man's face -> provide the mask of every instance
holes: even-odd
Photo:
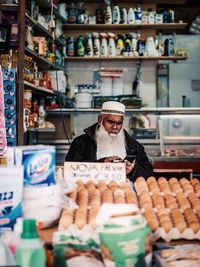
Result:
[[[102,117],[101,121],[103,126],[108,133],[112,135],[117,135],[120,131],[121,130],[123,125],[124,117],[120,115],[107,114],[103,114],[105,115],[102,115]]]

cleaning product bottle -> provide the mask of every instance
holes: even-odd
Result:
[[[107,57],[108,55],[108,49],[107,38],[107,34],[105,33],[101,33],[101,44],[100,49],[102,58],[103,57]]]
[[[135,24],[135,13],[133,8],[131,6],[128,11],[128,24]]]
[[[113,7],[112,18],[113,25],[114,24],[119,24],[120,22],[120,13],[119,6],[116,2]]]
[[[124,6],[121,10],[121,17],[120,15],[121,19],[121,22],[119,23],[123,24],[127,24],[128,22],[128,17],[127,10]]]
[[[116,40],[116,56],[121,56],[123,54],[124,48],[124,38],[122,34],[118,34]]]
[[[105,13],[105,24],[112,24],[112,14],[111,10],[110,1],[107,1],[107,5]]]
[[[21,236],[20,244],[16,252],[16,257],[17,265],[21,266],[22,267],[45,267],[45,254],[43,246],[39,238],[39,236],[36,227],[36,221],[33,219],[24,219],[23,224],[23,230]]]
[[[135,23],[137,24],[141,24],[142,20],[142,12],[140,4],[138,4],[138,7],[136,11],[135,12]]]
[[[88,34],[87,42],[86,47],[86,56],[91,57],[94,55],[93,50],[93,46],[91,34]]]
[[[108,39],[109,37],[108,46],[108,56],[113,57],[117,56],[116,55],[116,50],[114,37],[116,36],[112,33],[108,33]]]
[[[82,57],[85,55],[85,40],[83,36],[81,35],[80,35],[77,40],[77,44],[76,45],[77,49],[76,54],[77,56]]]
[[[93,33],[94,38],[94,42],[93,49],[94,56],[99,57],[100,55],[100,46],[99,33]]]

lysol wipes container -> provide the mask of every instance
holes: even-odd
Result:
[[[34,146],[20,146],[15,148],[15,164],[18,166],[23,165],[24,167],[24,186],[49,186],[55,184],[55,147],[53,146],[36,145]]]

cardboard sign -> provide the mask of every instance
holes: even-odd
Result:
[[[99,180],[103,180],[107,183],[108,183],[112,180],[116,181],[118,183],[126,180],[125,163],[113,163],[81,162],[65,162],[64,167],[64,179],[67,180],[71,179],[76,181],[77,180],[82,180],[84,181],[93,180],[94,182]]]

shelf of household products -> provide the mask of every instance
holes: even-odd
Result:
[[[25,14],[26,17],[32,25],[33,29],[40,33],[41,33],[47,37],[50,41],[56,43],[54,44],[59,45],[63,46],[66,45],[64,40],[62,39],[56,38],[52,35],[54,34],[50,32],[50,29],[45,28],[43,25],[35,20],[26,13]]]
[[[27,130],[29,132],[48,132],[46,133],[51,132],[55,132],[55,127],[53,128],[38,128],[28,127]]]
[[[79,57],[75,56],[76,57],[65,57],[65,61],[67,62],[68,61],[141,61],[143,60],[148,61],[161,60],[168,61],[166,60],[175,61],[180,61],[187,60],[188,57],[186,56],[126,56],[120,56],[110,57],[112,56],[104,57],[91,57],[87,56],[83,57]]]
[[[129,108],[131,109],[126,109],[126,114],[135,113],[147,113],[158,114],[158,115],[163,113],[170,114],[200,114],[200,109],[198,108],[149,108],[133,109]],[[60,113],[64,114],[83,113],[100,113],[101,111],[101,109],[93,108],[87,108],[89,109],[83,108],[61,108],[59,109],[46,109],[46,112],[49,114],[60,114]]]
[[[18,7],[18,4],[9,4],[3,3],[2,6],[2,11],[8,11],[9,13],[9,11],[13,12],[17,11]]]
[[[181,23],[163,23],[155,24],[157,23],[151,24],[148,23],[144,24],[63,24],[63,28],[65,32],[70,31],[68,32],[75,31],[96,31],[101,32],[110,30],[114,31],[131,30],[140,30],[144,29],[153,30],[181,30],[186,28],[187,27],[187,23],[179,22]]]
[[[24,84],[26,88],[29,88],[33,90],[46,93],[56,95],[58,94],[58,91],[54,90],[51,90],[47,88],[38,86],[34,84],[27,81],[24,81]]]
[[[27,47],[25,47],[25,52],[32,57],[33,57],[33,58],[37,63],[38,61],[39,66],[42,71],[42,69],[45,70],[45,69],[52,70],[63,70],[65,69],[55,64],[51,61],[38,53],[32,50]]]

